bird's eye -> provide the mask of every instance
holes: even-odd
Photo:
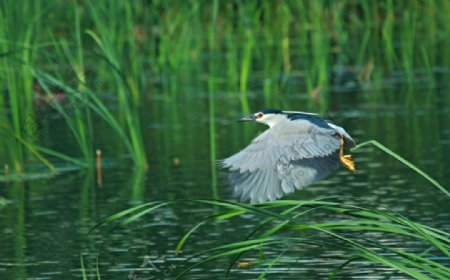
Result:
[[[263,117],[264,114],[261,112],[260,111],[257,115],[258,119],[259,118]]]

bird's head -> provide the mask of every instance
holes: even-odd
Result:
[[[261,123],[267,125],[271,127],[282,121],[287,119],[287,114],[280,110],[274,109],[265,109],[260,111],[259,111],[249,116],[239,119],[239,121],[244,122],[252,122]]]

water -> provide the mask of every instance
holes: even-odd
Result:
[[[0,20],[0,62],[0,166],[9,162],[11,170],[20,169],[10,161],[25,158],[27,174],[20,180],[4,181],[4,172],[0,171],[0,279],[55,279],[82,278],[79,256],[83,254],[87,273],[95,279],[97,259],[101,279],[170,279],[198,259],[194,254],[218,245],[242,240],[262,218],[251,215],[204,225],[194,233],[179,256],[173,255],[176,244],[184,233],[200,220],[220,210],[200,204],[179,203],[162,208],[128,225],[116,228],[109,224],[88,235],[89,229],[103,218],[124,209],[147,201],[204,198],[231,199],[224,173],[217,173],[211,148],[217,153],[217,159],[228,157],[247,145],[264,127],[235,122],[247,106],[238,91],[247,93],[251,110],[267,107],[318,112],[346,128],[358,142],[376,139],[417,165],[448,188],[449,182],[450,114],[448,36],[448,6],[442,1],[276,1],[173,1],[52,1],[1,1],[0,9],[8,11]],[[76,140],[58,114],[43,105],[32,109],[31,100],[43,87],[36,84],[41,71],[61,79],[66,85],[80,88],[80,79],[99,96],[123,126],[125,106],[117,107],[123,92],[132,92],[142,107],[141,121],[149,166],[147,173],[133,170],[131,157],[119,136],[99,117],[94,122],[94,148],[103,151],[103,184],[99,184],[95,172],[52,160],[61,172],[56,176],[30,155],[12,132],[31,133],[26,140],[74,157],[82,155]],[[354,174],[342,168],[321,182],[284,198],[291,199],[313,199],[331,197],[337,202],[383,204],[416,221],[450,231],[448,198],[421,177],[385,154],[372,148],[362,148],[355,155],[359,171]],[[231,279],[255,279],[268,268],[268,279],[323,279],[349,257],[337,246],[281,244],[265,248],[260,266],[258,249],[247,253],[240,260],[244,267],[232,266]],[[340,279],[406,279],[388,268],[355,259],[339,275]],[[222,279],[230,261],[227,257],[196,267],[186,279]],[[370,233],[373,239],[409,252],[421,252],[424,246],[391,235]],[[335,217],[321,211],[304,217],[305,223],[331,220]],[[36,131],[25,119],[35,109],[40,126]],[[66,88],[50,83],[49,88],[64,99]],[[324,236],[314,236],[316,242],[330,241]]]
[[[2,246],[0,253],[0,279],[58,279],[81,278],[79,254],[84,253],[87,272],[95,276],[96,256],[102,279],[171,279],[186,267],[186,259],[203,250],[225,243],[241,240],[250,232],[258,217],[250,215],[234,220],[207,224],[198,230],[187,243],[178,257],[174,253],[177,243],[184,233],[203,218],[215,212],[214,208],[198,204],[178,204],[165,207],[126,226],[117,228],[106,227],[87,235],[88,230],[102,218],[142,202],[169,199],[212,198],[214,184],[209,153],[208,93],[198,88],[189,87],[185,90],[198,91],[196,95],[176,101],[169,101],[156,95],[146,104],[145,123],[146,146],[149,156],[148,172],[133,171],[107,126],[98,133],[97,147],[102,149],[104,156],[103,184],[98,186],[95,171],[74,169],[52,177],[22,181],[1,183],[0,196],[4,199],[0,205],[0,238]],[[445,81],[439,88],[410,90],[406,88],[392,87],[380,93],[358,90],[347,90],[339,87],[332,90],[327,116],[346,128],[357,142],[376,139],[416,164],[444,185],[449,185],[450,167],[450,107]],[[342,168],[321,182],[285,197],[291,199],[311,199],[334,196],[340,196],[335,201],[355,203],[362,199],[385,205],[414,220],[449,231],[450,227],[449,219],[450,205],[447,198],[428,182],[386,154],[372,148],[366,148],[354,153],[359,172],[353,174]],[[341,263],[336,257],[346,258],[339,249],[309,245],[292,247],[288,244],[267,248],[264,252],[265,264],[258,266],[258,251],[245,254],[240,261],[252,263],[249,267],[233,267],[230,279],[256,279],[280,253],[284,253],[281,262],[274,264],[267,275],[267,279],[323,279]],[[241,113],[235,105],[238,97],[232,94],[216,94],[216,140],[218,158],[224,158],[244,147],[265,127],[235,122]],[[383,279],[386,275],[398,280],[408,278],[394,273],[391,269],[357,260],[346,267],[340,275],[340,279]],[[230,259],[224,258],[200,266],[192,271],[186,279],[223,278]],[[62,128],[53,132],[50,138],[51,145],[70,153],[74,143],[68,142],[67,132]],[[305,94],[290,94],[278,99],[279,104],[285,104],[282,109],[305,109]],[[220,199],[231,199],[223,174],[219,173],[217,184]],[[389,243],[396,247],[418,252],[422,248],[416,244],[393,239]],[[262,104],[256,94],[249,100],[253,110],[257,110]],[[328,218],[324,214],[312,217],[319,220]],[[380,234],[377,238],[386,240],[389,236]]]

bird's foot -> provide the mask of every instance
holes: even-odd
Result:
[[[351,171],[356,171],[356,167],[351,155],[344,155],[344,140],[342,136],[340,139],[340,154],[339,152],[340,160],[341,164],[345,167]]]
[[[341,154],[340,159],[341,164],[349,170],[352,171],[356,171],[356,167],[351,155],[342,155]]]

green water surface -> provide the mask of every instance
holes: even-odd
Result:
[[[8,11],[0,28],[0,89],[2,96],[0,100],[0,165],[9,164],[9,173],[15,173],[13,159],[24,160],[24,173],[8,176],[7,171],[0,172],[0,279],[82,279],[80,255],[84,256],[85,271],[90,279],[96,279],[97,271],[103,279],[171,279],[199,258],[188,259],[203,250],[244,239],[259,220],[253,215],[207,224],[194,233],[178,256],[174,250],[181,237],[197,222],[219,210],[208,206],[179,203],[162,208],[125,226],[105,226],[88,234],[90,228],[108,215],[148,201],[207,198],[233,200],[224,171],[217,168],[216,161],[238,152],[267,127],[236,122],[243,114],[265,108],[316,112],[344,127],[358,143],[375,139],[415,164],[446,187],[450,186],[450,75],[447,13],[450,9],[446,1],[391,1],[278,1],[161,1],[109,1],[104,5],[91,1],[68,1],[54,6],[37,0],[27,7],[20,1],[3,1],[0,11]],[[415,221],[450,232],[450,203],[446,196],[418,174],[382,152],[368,146],[353,153],[358,170],[354,173],[342,168],[318,183],[289,195],[285,199],[315,199],[329,197],[334,201],[352,204],[384,205]],[[81,104],[65,104],[70,112],[80,108],[83,122],[92,117],[92,137],[88,136],[87,155],[101,149],[103,165],[101,183],[96,170],[79,166],[52,156],[48,157],[59,172],[53,173],[20,144],[14,133],[27,131],[26,140],[84,161],[79,145],[60,113],[44,102],[35,101],[40,92],[31,68],[53,74],[73,88],[89,87],[125,128],[130,115],[139,126],[148,168],[137,167],[123,141],[107,122]],[[256,250],[243,255],[240,261],[251,263],[247,268],[233,264],[229,279],[255,279],[283,252],[283,259],[271,267],[265,279],[323,279],[350,257],[335,248],[287,245],[265,248],[262,255]],[[345,267],[337,279],[410,279],[388,268],[358,260]],[[230,259],[224,258],[199,266],[184,279],[224,279]],[[392,235],[378,233],[370,237],[402,250],[418,253],[424,250],[421,244],[401,239]],[[86,31],[102,36],[103,44],[115,49],[117,61],[107,61],[107,51],[101,48]],[[122,90],[129,94],[132,112],[129,116],[123,109]],[[306,217],[305,223],[332,219],[324,214]],[[68,39],[65,50],[48,47],[64,43]],[[18,96],[29,108],[14,103]],[[32,118],[33,127],[28,127],[27,116]],[[74,79],[77,69],[85,74]],[[85,58],[82,67],[79,57]]]

